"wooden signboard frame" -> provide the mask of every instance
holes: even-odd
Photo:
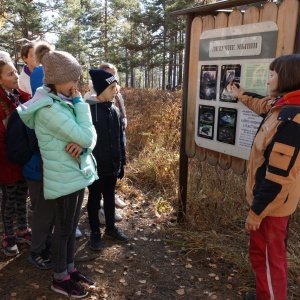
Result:
[[[232,1],[223,1],[182,10],[172,13],[175,15],[186,15],[186,31],[185,54],[182,106],[182,117],[179,172],[178,216],[178,221],[181,222],[185,219],[187,195],[188,159],[195,157],[201,161],[206,160],[210,165],[214,166],[218,165],[225,170],[230,169],[237,174],[243,174],[246,170],[246,160],[208,149],[198,146],[195,142],[195,112],[197,93],[199,46],[201,33],[207,30],[271,21],[276,23],[278,27],[278,35],[276,49],[276,57],[287,54],[300,53],[300,31],[299,27],[300,13],[299,9],[300,5],[299,0],[284,0],[280,6],[272,2],[260,1],[263,5],[261,9],[256,6],[251,6],[244,12],[238,9],[231,9],[239,6],[258,2],[259,1],[241,0],[234,0]]]

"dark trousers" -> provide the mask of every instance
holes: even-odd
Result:
[[[54,223],[54,212],[55,204],[53,200],[44,200],[42,181],[27,179],[27,181],[33,212],[32,220],[31,225],[32,232],[31,251],[36,254],[42,254],[45,250],[49,250],[51,245],[51,240]]]
[[[79,221],[80,215],[84,192],[84,190],[80,190],[71,194],[49,201],[54,201],[55,209],[55,223],[54,232],[52,238],[52,258],[54,273],[54,277],[57,279],[61,279],[65,278],[68,274],[68,265],[74,264],[75,244],[75,231]]]
[[[94,181],[92,185],[88,186],[89,191],[89,195],[88,199],[87,208],[89,220],[89,224],[92,232],[96,232],[99,231],[100,225],[98,213],[99,213],[101,195],[103,196],[104,210],[106,222],[106,230],[111,230],[115,228],[115,221],[114,217],[115,213],[115,199],[114,201],[115,193],[115,189],[117,177],[113,176],[102,176],[100,175],[98,180]]]
[[[6,235],[14,235],[13,219],[16,212],[17,218],[17,228],[28,228],[28,216],[26,200],[27,200],[27,189],[28,189],[25,178],[13,184],[2,185],[2,191],[3,197],[1,207],[4,230]]]

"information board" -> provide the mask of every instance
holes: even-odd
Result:
[[[229,87],[232,81],[239,83],[242,88],[249,92],[253,92],[262,95],[267,95],[267,83],[269,72],[269,64],[275,57],[278,28],[275,22],[264,22],[260,23],[203,31],[200,39],[198,70],[195,130],[195,141],[198,146],[248,160],[253,140],[262,118],[250,110],[236,99],[230,96]]]

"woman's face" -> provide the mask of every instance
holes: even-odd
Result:
[[[26,64],[27,64],[30,71],[34,71],[33,70],[37,65],[36,61],[35,63],[34,52],[34,48],[30,48],[28,54],[27,59],[24,55],[23,58],[21,59],[23,59]]]
[[[72,89],[74,86],[76,90],[77,86],[77,85],[80,78],[76,79],[78,80],[73,80],[65,83],[55,84],[55,86],[57,93],[59,93],[67,97],[71,97],[72,95]]]
[[[277,72],[273,70],[273,72],[271,69],[269,76],[268,82],[267,83],[269,91],[269,95],[272,96],[277,96],[278,94],[278,76]]]
[[[9,92],[13,92],[14,89],[18,89],[18,77],[17,71],[14,66],[12,62],[9,62],[2,67],[2,71],[0,75],[0,85],[1,85],[3,89],[7,90]]]

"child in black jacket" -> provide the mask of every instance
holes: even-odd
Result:
[[[115,204],[114,200],[115,194],[115,189],[117,178],[121,179],[124,175],[124,166],[126,162],[125,150],[121,117],[118,108],[113,105],[113,99],[117,92],[117,80],[114,75],[104,70],[94,69],[89,71],[97,97],[88,101],[91,105],[91,112],[93,121],[97,134],[97,143],[93,151],[93,154],[97,162],[97,167],[99,179],[89,186],[89,194],[87,208],[89,220],[89,224],[91,229],[90,242],[90,248],[94,250],[103,250],[103,244],[101,240],[100,225],[98,214],[100,207],[100,198],[102,193],[104,201],[104,210],[106,221],[105,237],[113,239],[119,242],[128,242],[128,237],[119,230],[115,225]]]

